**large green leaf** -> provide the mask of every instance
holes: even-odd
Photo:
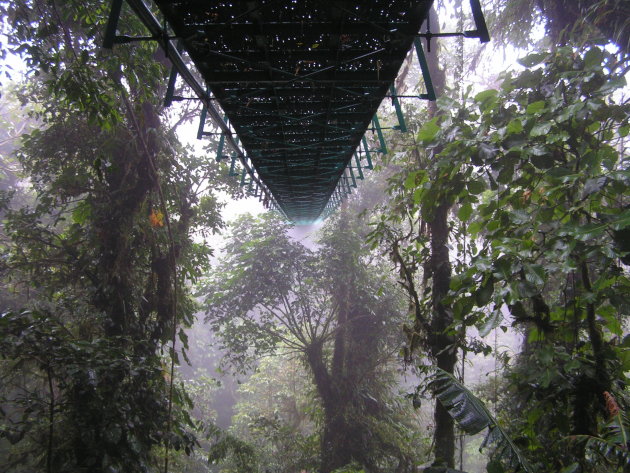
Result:
[[[630,454],[624,444],[611,438],[607,438],[584,435],[577,435],[567,438],[572,442],[580,444],[588,450],[604,458],[611,463],[611,473],[626,471],[630,468]],[[615,464],[624,470],[614,468]]]
[[[438,122],[439,118],[437,117],[425,123],[419,131],[418,134],[418,139],[425,143],[425,144],[431,142],[435,138],[438,133],[440,129]]]
[[[550,54],[543,52],[541,53],[533,53],[526,56],[522,58],[517,59],[517,62],[523,66],[528,67],[532,67],[537,65],[543,62]]]
[[[481,448],[494,445],[493,459],[504,459],[516,471],[522,471],[530,473],[534,471],[524,456],[481,401],[461,383],[450,374],[436,367],[436,372],[431,382],[430,386],[438,400],[450,414],[464,432],[471,435],[478,433],[487,427],[488,432]]]
[[[461,206],[457,214],[458,218],[462,221],[465,222],[469,220],[473,212],[473,210],[472,206],[470,202],[466,202],[461,205]]]

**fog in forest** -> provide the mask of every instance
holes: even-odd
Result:
[[[481,0],[336,2],[284,0],[215,2],[144,0],[0,0],[0,473],[624,473],[630,470],[629,322],[630,306],[630,7],[622,1]]]

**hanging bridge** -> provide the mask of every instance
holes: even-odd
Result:
[[[113,0],[103,47],[141,40],[157,41],[173,64],[166,100],[167,105],[178,98],[173,93],[177,75],[181,76],[203,104],[198,133],[199,139],[208,134],[206,120],[211,120],[219,130],[217,161],[227,160],[232,175],[255,196],[296,223],[310,223],[331,213],[371,167],[374,153],[386,152],[386,146],[376,112],[385,96],[390,97],[398,118],[398,130],[407,131],[394,81],[410,49],[415,48],[426,88],[417,98],[435,100],[434,93],[420,38],[424,37],[428,44],[433,36],[456,36],[477,37],[483,42],[490,40],[478,0],[470,0],[476,30],[462,32],[431,34],[427,20],[433,0],[219,0],[158,0],[150,7],[141,0],[125,0],[150,32],[150,36],[136,38],[118,34],[118,20],[124,0]],[[367,129],[376,133],[377,140],[367,140]],[[419,32],[423,22],[427,27],[424,33]]]

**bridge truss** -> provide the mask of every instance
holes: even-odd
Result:
[[[221,131],[216,160],[229,160],[231,173],[268,207],[274,208],[296,223],[309,223],[329,215],[364,176],[364,170],[372,168],[373,154],[387,150],[376,112],[384,97],[391,97],[399,120],[398,129],[407,131],[394,82],[409,49],[415,47],[427,91],[417,98],[435,100],[434,93],[420,38],[461,35],[487,41],[489,37],[478,0],[470,0],[476,29],[467,32],[433,34],[428,30],[420,34],[421,25],[426,22],[433,0],[217,0],[156,0],[151,8],[141,0],[125,0],[151,33],[149,37],[133,38],[119,34],[116,27],[124,0],[114,0],[103,46],[111,48],[114,44],[149,39],[159,43],[173,64],[166,101],[172,103],[176,76],[180,75],[203,104],[198,137],[205,136],[206,119],[211,119]],[[367,128],[376,131],[379,140],[375,148],[365,136]],[[192,60],[184,61],[183,52]]]

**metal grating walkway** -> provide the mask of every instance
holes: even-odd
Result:
[[[215,122],[219,120],[229,143],[224,148],[222,136],[218,159],[230,158],[228,147],[234,151],[231,172],[235,175],[235,159],[239,156],[242,172],[241,184],[249,182],[266,202],[282,211],[288,218],[296,222],[311,222],[328,213],[349,189],[349,183],[361,176],[369,155],[355,153],[381,102],[390,88],[407,53],[417,39],[417,35],[433,1],[387,0],[356,1],[344,0],[239,0],[217,1],[189,0],[154,0],[165,20],[160,24],[141,0],[127,0],[172,59],[179,52],[173,45],[173,38],[179,39],[178,47],[188,54],[206,84],[196,84],[196,95],[206,93],[200,136],[208,108]],[[224,111],[222,117],[213,106],[217,102]]]

